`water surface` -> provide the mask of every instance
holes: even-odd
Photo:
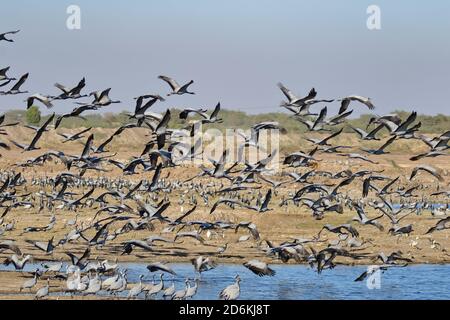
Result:
[[[193,299],[217,299],[220,291],[228,285],[233,283],[235,275],[239,274],[241,278],[241,292],[240,299],[257,299],[278,300],[301,299],[450,299],[450,265],[413,265],[402,268],[392,268],[381,274],[379,289],[368,289],[366,281],[358,282],[353,281],[366,270],[367,266],[338,266],[331,270],[325,270],[320,275],[308,266],[302,265],[270,265],[276,272],[275,277],[259,277],[241,265],[235,264],[221,264],[216,269],[202,273],[201,280],[197,294]],[[172,277],[177,289],[184,288],[184,280],[188,277],[192,279],[196,276],[192,264],[174,263],[169,265],[176,271],[177,276],[165,275],[166,285],[171,285]],[[119,267],[128,269],[128,282],[137,282],[140,274],[144,274],[144,282],[151,282],[153,274],[159,282],[159,274],[149,272],[146,268],[146,264],[124,263]],[[31,264],[26,266],[25,271],[34,271],[38,265]],[[0,270],[13,270],[12,266],[2,266]],[[126,295],[126,291],[120,295]],[[103,292],[99,294],[107,294]]]

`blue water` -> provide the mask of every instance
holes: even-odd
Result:
[[[270,265],[276,272],[275,277],[259,277],[241,265],[233,264],[221,264],[216,269],[202,273],[201,281],[195,299],[217,299],[219,292],[228,285],[233,283],[235,275],[239,274],[241,278],[241,292],[240,299],[263,299],[267,300],[314,299],[450,299],[450,265],[414,265],[402,268],[390,268],[381,275],[379,289],[369,289],[365,281],[359,282],[353,281],[368,268],[364,266],[338,266],[331,270],[326,270],[321,274],[317,274],[313,269],[303,265]],[[138,281],[139,275],[143,273],[145,283],[150,282],[153,274],[146,269],[146,264],[124,263],[119,268],[128,268],[128,281],[134,283]],[[174,278],[176,290],[184,288],[184,281],[187,277],[191,279],[195,277],[193,266],[189,264],[174,264],[169,264],[178,274]],[[172,275],[165,275],[166,285],[170,287]],[[26,265],[26,271],[35,270],[37,265]],[[2,270],[7,269],[11,270],[11,266],[7,267],[2,266]],[[155,277],[159,282],[159,273]],[[122,295],[126,295],[125,291]]]

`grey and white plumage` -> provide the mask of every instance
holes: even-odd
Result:
[[[37,291],[35,295],[35,299],[41,299],[49,295],[49,279],[47,279],[47,285],[43,287],[38,290]]]
[[[8,35],[12,35],[17,33],[21,31],[19,30],[12,30],[14,31],[3,32],[5,33],[0,33],[0,41],[14,42],[14,40],[6,37]]]
[[[446,229],[450,229],[450,217],[446,217],[438,221],[435,226],[431,227],[426,233],[426,234],[430,234],[436,231],[441,231]]]
[[[416,166],[412,171],[409,180],[411,180],[416,176],[419,171],[424,171],[430,174],[436,178],[440,181],[444,181],[444,180],[438,169],[435,168],[429,165],[418,165],[420,166]]]
[[[238,274],[235,278],[235,282],[232,284],[223,289],[219,294],[219,298],[223,300],[237,300],[240,294],[240,282],[241,280]]]
[[[254,259],[243,264],[244,266],[257,275],[261,277],[264,276],[273,276],[277,273],[267,265],[267,263]]]
[[[188,87],[195,82],[191,80],[185,84],[180,86],[175,80],[169,77],[163,75],[159,75],[158,78],[164,81],[171,87],[172,90],[173,91],[167,94],[168,96],[173,95],[190,94],[194,94],[194,92],[192,92],[188,91]]]
[[[356,95],[351,95],[341,99],[341,106],[339,110],[339,114],[341,114],[345,112],[350,104],[351,101],[356,101],[361,103],[365,105],[371,110],[375,109],[375,107],[370,98],[368,98]]]
[[[153,272],[160,271],[169,273],[173,275],[176,275],[176,273],[174,270],[164,263],[160,262],[155,262],[147,265],[147,269],[151,272]]]

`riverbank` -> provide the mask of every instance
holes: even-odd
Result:
[[[431,234],[425,234],[446,212],[433,216],[428,209],[418,214],[410,209],[405,209],[402,215],[412,211],[400,224],[413,226],[413,231],[408,235],[393,236],[388,232],[392,225],[390,220],[385,216],[377,220],[383,227],[382,231],[373,226],[361,225],[351,220],[357,216],[356,211],[344,206],[344,213],[326,212],[322,220],[315,220],[309,207],[296,205],[280,206],[283,201],[305,184],[284,184],[273,189],[268,212],[260,213],[236,206],[234,210],[223,203],[210,215],[211,206],[224,194],[211,193],[206,203],[197,190],[189,186],[167,192],[150,193],[139,192],[141,197],[154,197],[150,201],[157,203],[163,200],[171,202],[164,215],[173,221],[196,204],[196,210],[183,221],[220,221],[235,224],[251,221],[257,228],[260,240],[254,239],[246,228],[202,231],[203,244],[194,238],[178,238],[175,242],[175,236],[181,225],[170,231],[166,230],[167,225],[153,220],[147,228],[121,233],[101,247],[91,246],[90,260],[146,263],[161,261],[172,263],[187,263],[200,255],[209,256],[219,264],[241,264],[252,259],[258,259],[273,265],[283,263],[277,258],[266,254],[268,240],[275,246],[288,241],[315,238],[325,224],[336,225],[350,223],[358,230],[360,246],[351,246],[335,234],[324,230],[320,235],[320,241],[304,244],[307,250],[320,250],[337,243],[346,250],[365,254],[366,258],[356,260],[338,256],[334,261],[339,264],[366,265],[381,263],[376,257],[381,253],[387,254],[400,251],[402,256],[411,260],[413,264],[441,264],[450,262],[449,248],[450,242],[448,230],[438,231]],[[76,227],[67,225],[69,220],[75,220],[79,228],[91,225],[95,214],[101,207],[96,203],[73,211],[58,209],[38,208],[40,192],[53,193],[52,187],[30,184],[34,178],[53,177],[65,170],[62,164],[50,160],[43,166],[35,166],[31,168],[13,167],[12,164],[24,161],[22,154],[9,152],[0,160],[0,168],[21,173],[28,181],[27,185],[15,187],[17,195],[28,194],[33,198],[34,207],[11,208],[3,218],[3,226],[13,223],[13,228],[0,234],[0,241],[13,240],[23,254],[30,254],[36,264],[42,261],[69,261],[68,252],[80,257],[86,249],[88,243],[81,238],[69,243],[57,245],[52,254],[46,254],[32,245],[26,240],[47,241],[53,237],[55,245]],[[413,203],[419,201],[447,204],[448,200],[445,196],[430,197],[429,195],[437,190],[436,180],[428,174],[420,174],[412,181],[408,180],[415,163],[410,161],[405,154],[393,154],[376,157],[377,164],[353,160],[334,155],[318,154],[316,164],[316,170],[336,173],[345,168],[356,172],[360,170],[372,170],[392,178],[399,177],[394,189],[405,186],[417,186],[416,197],[402,198],[397,195],[386,197],[394,203]],[[357,200],[364,200],[367,217],[372,218],[381,215],[367,204],[378,199],[372,190],[367,198],[361,199],[363,179],[357,177],[352,184],[341,188],[339,192]],[[119,169],[110,165],[106,165],[110,171],[98,173],[87,172],[84,178],[96,179],[101,178],[130,180],[135,183],[142,179],[152,180],[154,172],[147,172],[124,177]],[[200,169],[192,166],[181,166],[163,170],[161,178],[171,181],[184,181],[198,174]],[[124,242],[134,239],[143,240],[153,236],[164,237],[169,242],[153,242],[151,252],[135,247],[130,254],[124,253]],[[448,190],[450,183],[449,173],[450,165],[444,156],[426,160],[432,165],[440,169],[444,179],[438,190]],[[4,286],[6,294],[16,294],[23,279],[13,278],[1,271],[0,286]],[[228,181],[197,178],[194,183],[203,188],[212,183],[216,184],[210,190],[217,190],[228,185]],[[292,180],[285,174],[294,171],[302,174],[311,168],[284,168],[270,179],[278,181]],[[54,215],[56,221],[51,231],[25,232],[28,227],[45,227]],[[311,183],[337,183],[343,179],[332,179],[319,176],[309,177]],[[258,191],[244,189],[239,196],[255,203],[255,196]],[[117,221],[108,226],[109,235],[123,228],[127,221]],[[89,191],[90,186],[79,186],[70,189],[75,194],[74,199]],[[12,252],[8,250],[0,250],[0,263],[11,256]],[[92,228],[83,233],[89,240],[95,235],[96,231]],[[133,152],[120,152],[118,159],[129,159]],[[105,192],[106,188],[98,188],[92,193],[94,198]],[[260,191],[263,196],[271,186],[263,182]],[[78,154],[80,147],[74,144],[68,154]],[[199,226],[185,226],[182,231],[195,231]],[[37,156],[45,151],[27,152],[27,157]],[[117,204],[121,201],[108,196],[107,201],[111,204]],[[135,210],[137,204],[132,200],[124,202]],[[101,213],[96,219],[107,218],[108,213]],[[374,186],[382,187],[383,182],[373,181]],[[226,250],[219,255],[218,250],[226,244]],[[133,221],[139,221],[139,216],[133,213]],[[292,258],[288,263],[296,263]]]

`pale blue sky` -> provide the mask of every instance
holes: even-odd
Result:
[[[319,98],[339,97],[355,94],[371,97],[380,115],[399,108],[433,114],[440,113],[449,114],[448,93],[450,82],[450,1],[371,1],[359,0],[335,1],[270,1],[266,0],[240,1],[235,0],[221,1],[82,1],[14,1],[2,2],[1,32],[19,28],[21,32],[14,36],[16,43],[0,42],[0,68],[9,65],[14,77],[30,71],[29,81],[24,87],[32,93],[54,94],[58,91],[53,86],[55,80],[70,86],[86,75],[88,92],[112,86],[111,97],[125,102],[105,109],[111,111],[130,110],[134,107],[132,97],[147,93],[167,93],[169,88],[156,76],[163,74],[176,78],[180,82],[194,79],[195,96],[171,97],[154,110],[160,111],[168,107],[213,107],[218,100],[224,108],[238,109],[252,113],[276,111],[283,96],[275,84],[280,81],[300,95],[315,87]],[[366,28],[366,9],[371,3],[381,7],[382,30],[372,32]],[[66,28],[66,7],[74,3],[81,7],[82,30],[73,31]],[[25,95],[0,98],[0,112],[12,107],[25,107]],[[72,109],[72,102],[56,103],[55,111],[64,112]]]

